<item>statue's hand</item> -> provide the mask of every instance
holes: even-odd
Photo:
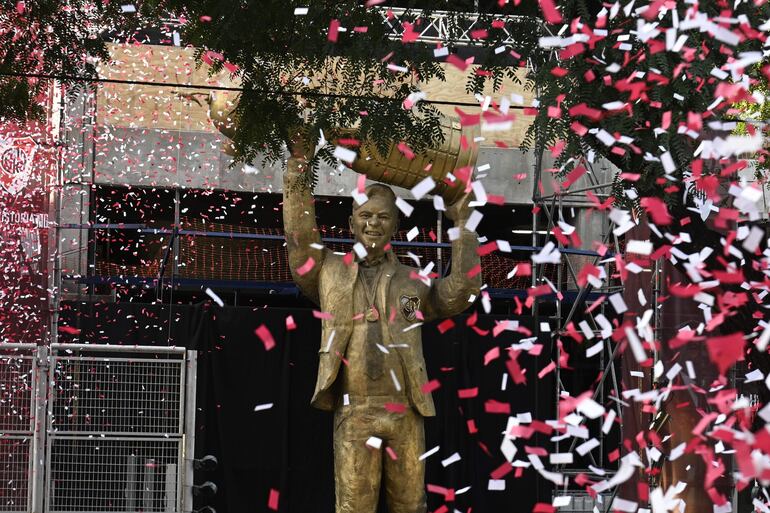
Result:
[[[472,211],[471,207],[469,205],[471,198],[471,192],[466,192],[453,203],[446,207],[445,215],[457,225],[458,225],[468,219]]]

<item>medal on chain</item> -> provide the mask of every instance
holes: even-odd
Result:
[[[366,299],[369,306],[366,308],[365,315],[366,322],[377,322],[380,318],[380,314],[376,306],[376,299],[375,295],[382,269],[381,265],[374,279],[374,282],[371,288],[365,275],[361,277],[364,288]]]

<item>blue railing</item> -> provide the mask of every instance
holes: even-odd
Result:
[[[169,235],[170,239],[163,253],[157,277],[121,276],[101,276],[63,275],[62,278],[90,286],[106,284],[145,286],[156,287],[159,292],[167,281],[178,287],[254,290],[265,290],[282,295],[299,295],[299,289],[292,282],[275,282],[265,281],[183,278],[178,276],[166,277],[165,275],[169,259],[173,253],[174,241],[179,236],[207,237],[235,239],[285,241],[284,235],[212,231],[189,230],[174,228],[155,228],[139,223],[95,223],[93,224],[62,224],[59,229],[90,230],[129,230],[152,235]],[[492,298],[527,298],[527,289],[486,288]],[[398,247],[431,248],[451,248],[451,243],[411,241],[391,241],[392,245]],[[598,257],[603,256],[595,251],[560,247],[560,252],[566,254]],[[511,252],[536,252],[542,250],[543,246],[510,245]],[[354,240],[349,238],[321,237],[323,243],[354,244]],[[578,290],[561,291],[565,301],[569,301],[578,298]],[[539,299],[556,299],[556,294],[549,294]],[[604,259],[613,256],[610,251],[603,255]],[[598,296],[598,293],[589,293],[590,297]]]

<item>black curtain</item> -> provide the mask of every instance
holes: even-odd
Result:
[[[279,491],[279,512],[334,513],[334,493],[331,413],[316,410],[309,405],[316,378],[321,325],[310,309],[223,307],[207,303],[196,306],[122,304],[68,305],[62,311],[62,324],[76,328],[60,333],[62,340],[139,344],[182,345],[198,350],[195,457],[213,454],[220,460],[216,471],[195,473],[196,484],[211,480],[220,488],[214,498],[197,497],[194,507],[213,506],[218,513],[267,512],[270,489]],[[441,381],[441,387],[433,393],[438,416],[426,420],[426,448],[440,447],[439,451],[427,459],[426,483],[457,491],[471,487],[447,504],[443,494],[428,493],[429,512],[446,505],[449,511],[530,511],[536,502],[550,502],[551,487],[530,468],[518,478],[514,470],[505,477],[505,491],[488,491],[489,474],[505,462],[499,448],[509,415],[485,412],[484,402],[493,400],[509,404],[511,415],[530,411],[534,419],[554,418],[553,373],[540,380],[536,374],[551,358],[547,345],[539,358],[522,353],[518,360],[527,373],[527,385],[515,385],[509,377],[505,391],[501,390],[508,347],[525,335],[505,330],[496,337],[484,332],[508,317],[479,315],[472,327],[466,326],[467,316],[454,317],[455,327],[441,335],[435,323],[423,326],[423,345],[429,377]],[[268,352],[254,331],[263,323],[275,338],[276,346]],[[516,459],[526,460],[523,445],[548,446],[544,437],[518,443],[520,453]],[[502,355],[484,366],[484,355],[497,345]],[[460,400],[457,390],[478,388],[478,396]],[[444,468],[441,461],[457,452],[462,459]],[[286,330],[286,318],[291,314],[298,328]],[[523,325],[533,329],[531,318],[517,319]],[[255,406],[273,403],[270,409],[255,411]],[[471,434],[468,421],[474,422],[477,432]]]

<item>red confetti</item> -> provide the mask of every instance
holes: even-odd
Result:
[[[490,399],[485,402],[484,406],[485,412],[495,414],[510,414],[511,409],[509,404]]]
[[[497,480],[501,479],[513,470],[512,464],[505,462],[497,468],[490,473],[490,477]]]
[[[397,145],[399,151],[409,160],[413,160],[415,156],[414,152],[412,151],[406,143],[402,141],[403,142],[399,142],[398,147]]]
[[[445,319],[445,320],[438,324],[437,328],[440,333],[443,334],[454,327],[455,325],[454,321],[451,319]]]
[[[327,39],[331,42],[337,42],[338,38],[338,34],[340,26],[340,20],[334,19],[330,21]]]
[[[389,402],[384,404],[384,408],[388,411],[394,413],[401,414],[405,413],[406,409],[406,405],[402,403],[393,403]]]
[[[655,224],[664,226],[668,225],[672,222],[672,218],[664,201],[655,197],[645,197],[640,200],[640,204],[651,217]]]
[[[539,0],[540,7],[547,22],[551,24],[559,24],[563,22],[563,19],[561,15],[553,1],[554,0]]]
[[[496,346],[488,351],[485,355],[484,358],[484,365],[486,366],[492,361],[496,359],[500,356],[500,348]]]
[[[438,389],[441,385],[439,381],[435,379],[429,381],[422,385],[421,390],[424,394],[428,394]]]
[[[307,261],[301,266],[296,269],[296,271],[299,276],[303,276],[312,270],[315,265],[315,261],[312,257],[308,257]]]
[[[267,327],[263,323],[255,330],[255,334],[259,337],[263,344],[266,350],[271,350],[276,345],[273,337],[271,333]]]
[[[725,375],[726,372],[735,362],[743,359],[745,342],[741,333],[735,333],[725,336],[709,338],[706,342],[709,356],[716,365],[721,375]]]
[[[446,62],[459,69],[459,70],[464,72],[468,68],[468,63],[464,60],[454,54],[449,54],[446,59]]]
[[[270,489],[268,501],[268,508],[274,511],[278,511],[279,497],[279,491],[274,489]]]
[[[478,396],[478,389],[479,388],[475,387],[474,388],[464,389],[459,389],[458,392],[458,397],[461,399],[466,399],[473,398]]]

